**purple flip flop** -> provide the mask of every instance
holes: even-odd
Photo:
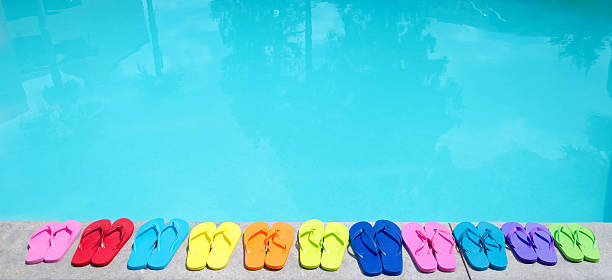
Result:
[[[533,243],[530,235],[522,225],[518,223],[514,222],[509,222],[503,225],[501,229],[504,234],[507,243],[514,253],[518,260],[524,263],[534,263],[538,260],[538,256],[535,251],[533,247]]]
[[[528,232],[534,248],[537,255],[538,262],[542,264],[552,266],[557,263],[557,255],[554,246],[554,240],[549,230],[544,226],[540,224],[536,223],[527,223],[525,227],[527,232]]]

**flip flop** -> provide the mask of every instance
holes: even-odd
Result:
[[[184,241],[189,233],[189,224],[185,221],[181,219],[171,219],[160,232],[156,247],[149,259],[147,263],[147,267],[154,270],[160,270],[165,268],[170,262],[178,249]]]
[[[574,232],[567,226],[563,224],[559,223],[554,223],[549,226],[549,229],[553,236],[555,244],[562,254],[566,259],[572,262],[582,262],[584,258],[583,254],[579,247],[578,247],[574,236]]]
[[[430,273],[435,271],[437,266],[437,262],[428,243],[427,233],[419,223],[412,222],[405,225],[402,231],[403,242],[406,247],[419,271],[426,273]]]
[[[324,231],[322,247],[323,251],[321,257],[321,266],[324,270],[335,271],[339,269],[348,244],[349,235],[349,231],[347,227],[340,223],[333,222],[327,224]]]
[[[455,240],[449,229],[445,226],[436,222],[427,222],[424,227],[427,235],[427,238],[436,259],[438,270],[446,272],[452,272],[456,270],[457,260],[455,253]]]
[[[454,227],[453,234],[460,249],[471,268],[480,271],[488,269],[489,265],[489,261],[483,247],[481,235],[473,224],[468,222],[462,222]]]
[[[61,260],[73,243],[79,235],[82,228],[80,223],[78,221],[70,220],[62,223],[59,227],[55,228],[51,238],[50,246],[49,250],[45,253],[44,261],[48,263],[52,263],[57,262]]]
[[[272,227],[266,238],[267,248],[267,252],[265,256],[265,266],[270,269],[278,270],[283,268],[288,257],[294,238],[294,230],[289,224],[282,222],[272,224]]]
[[[549,230],[544,226],[540,224],[536,223],[527,223],[525,228],[528,233],[532,243],[537,256],[537,261],[542,264],[551,266],[557,264],[557,255],[554,248],[554,240]]]
[[[379,253],[379,250],[375,243],[373,238],[374,234],[374,230],[371,224],[367,222],[358,222],[351,227],[349,231],[350,241],[351,247],[356,256],[361,269],[364,275],[369,276],[376,276],[382,274],[382,265]]]
[[[225,267],[227,264],[235,247],[239,241],[241,236],[241,229],[237,224],[229,222],[222,223],[216,230],[213,237],[212,248],[207,261],[207,264],[210,269],[219,270]]]
[[[245,251],[244,256],[245,267],[250,270],[258,270],[264,267],[264,264],[266,256],[266,245],[269,228],[268,224],[263,222],[257,222],[250,225],[245,229],[243,237],[244,251]]]
[[[99,248],[91,260],[92,265],[100,267],[108,265],[128,241],[132,235],[134,230],[134,225],[132,221],[126,218],[121,218],[114,222],[104,234]]]
[[[52,222],[40,227],[33,233],[29,239],[28,244],[28,248],[27,255],[25,261],[26,264],[34,264],[42,262],[51,244],[51,238],[54,231],[62,225],[58,222]]]
[[[161,230],[161,228],[165,226],[163,218],[157,218],[147,222],[140,227],[137,232],[133,242],[132,249],[127,265],[128,269],[132,270],[143,269],[147,268],[147,263],[153,251],[156,247]]]
[[[568,226],[573,233],[577,244],[584,256],[584,260],[591,262],[599,262],[600,258],[600,254],[596,243],[596,239],[594,234],[591,229],[571,222]]]
[[[215,224],[211,222],[206,222],[198,225],[192,229],[190,235],[189,235],[187,256],[186,265],[189,270],[202,270],[206,265],[210,250],[213,239],[213,235],[216,228]]]
[[[506,253],[505,248],[505,238],[503,232],[496,226],[490,223],[486,222],[480,222],[477,227],[481,236],[482,243],[484,247],[487,257],[489,261],[489,267],[496,270],[503,270],[507,268],[508,262]]]
[[[308,269],[313,269],[319,267],[321,262],[321,249],[324,232],[324,224],[319,220],[309,220],[302,224],[298,232],[298,237],[300,250],[299,257],[301,267]]]
[[[72,259],[72,265],[78,267],[85,266],[91,263],[93,257],[99,248],[102,241],[102,238],[111,226],[111,221],[107,219],[104,219],[93,222],[84,229],[78,246]]]
[[[402,254],[402,233],[399,227],[393,222],[386,220],[379,220],[375,222],[374,229],[375,232],[374,239],[380,252],[381,261],[384,275],[396,276],[401,274],[403,269]]]
[[[502,225],[501,229],[505,237],[506,243],[512,250],[514,254],[518,260],[524,263],[534,263],[539,259],[533,247],[533,242],[529,234],[526,230],[520,223],[513,222],[509,222]]]

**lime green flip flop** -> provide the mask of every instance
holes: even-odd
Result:
[[[301,267],[308,269],[314,269],[320,266],[321,260],[321,249],[324,231],[324,224],[319,220],[308,220],[299,229],[298,236],[300,251],[299,256]]]
[[[331,271],[335,271],[340,268],[349,240],[349,231],[347,227],[340,223],[332,222],[325,227],[325,231],[323,239],[323,252],[321,258],[321,267],[326,270]]]
[[[575,238],[572,229],[567,226],[563,224],[558,223],[554,223],[549,226],[549,230],[552,234],[556,245],[566,259],[573,262],[579,262],[583,261],[584,257],[583,253],[578,246]]]
[[[569,223],[568,227],[572,232],[577,246],[581,251],[584,256],[584,260],[591,262],[598,262],[600,259],[600,255],[599,251],[597,247],[596,240],[595,236],[591,229],[574,223]]]

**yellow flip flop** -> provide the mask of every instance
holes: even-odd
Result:
[[[320,266],[321,260],[321,247],[324,230],[324,224],[319,220],[309,220],[302,224],[298,232],[298,236],[300,251],[299,256],[301,267],[308,269],[314,269]]]
[[[349,231],[347,227],[339,223],[332,222],[326,226],[323,238],[323,252],[321,258],[321,267],[326,270],[331,271],[337,271],[340,267],[348,244],[349,236]]]
[[[207,266],[211,269],[218,270],[222,269],[226,266],[233,251],[241,237],[241,229],[236,223],[226,222],[220,225],[214,232],[213,240],[210,253],[207,262]]]
[[[214,223],[210,222],[205,222],[207,223],[202,223],[193,228],[189,236],[188,250],[187,257],[186,265],[189,270],[202,270],[206,265],[210,250],[213,239],[213,235],[215,231],[216,227]]]

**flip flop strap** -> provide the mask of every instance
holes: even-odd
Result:
[[[98,225],[97,227],[92,228],[86,232],[83,232],[81,239],[82,240],[87,236],[95,232],[99,232],[100,234],[100,239],[90,248],[94,248],[99,247],[102,242],[102,236],[104,235],[102,227]],[[78,248],[82,250],[83,248],[81,243],[79,241]]]
[[[226,228],[221,229],[223,230],[217,231],[215,232],[213,236],[215,237],[220,234],[221,234],[226,242],[231,246],[232,241],[231,240],[227,233],[228,229]],[[211,246],[212,249],[216,251],[216,249],[214,246],[214,239],[213,242]]]
[[[449,255],[451,252],[452,254],[455,245],[455,241],[451,234],[448,230],[435,228],[431,240],[431,246],[433,250],[433,251],[437,253],[438,251],[435,246],[436,243],[434,241],[437,236],[443,237],[442,238],[450,243]],[[443,233],[447,235],[442,235]]]
[[[51,240],[50,241],[50,245],[51,247],[55,247],[55,243],[54,241],[56,234],[63,230],[67,232],[68,232],[69,235],[72,235],[73,233],[73,232],[67,225],[65,226],[60,228],[52,234]]]
[[[491,234],[491,230],[487,228],[484,233],[482,239],[483,244],[492,246],[499,249],[501,251],[503,250],[503,246],[496,241],[492,236]],[[485,242],[488,240],[492,240],[494,242]],[[485,246],[485,250],[488,250],[487,246]]]
[[[576,247],[576,241],[574,236],[572,232],[569,233],[563,229],[566,229],[567,227],[563,225],[562,226],[556,229],[553,234],[554,234],[555,245],[556,243],[558,247],[563,247],[563,245],[559,242],[558,241],[560,237],[561,232],[562,233],[567,237],[571,239],[573,243],[573,247]]]
[[[322,238],[316,238],[320,241],[318,243],[311,239],[315,234],[316,228],[315,229],[314,227],[307,231],[306,231],[300,235],[300,237],[307,236],[308,236],[307,239],[311,244],[320,248],[321,248],[322,244]],[[305,246],[300,246],[301,249],[305,252],[306,252]]]
[[[324,239],[331,236],[335,238],[343,247],[345,243],[336,232],[332,231],[327,234],[323,236],[323,240]],[[325,247],[325,243],[323,241],[322,247],[326,252],[330,253],[330,251]]]
[[[588,237],[593,243],[593,248],[596,248],[596,241],[595,236],[591,230],[589,228],[590,234],[582,229],[589,229],[581,226],[577,226],[579,227],[575,230],[574,234],[576,242],[579,246],[582,246],[581,242],[580,244],[579,234],[582,233]]]
[[[163,232],[168,229],[173,229],[177,238],[175,238],[172,242],[171,246],[170,246],[169,250],[171,253],[174,249],[174,247],[178,238],[178,227],[177,229],[178,224],[173,221],[163,229],[162,230],[158,237],[158,244]],[[158,250],[161,250],[160,246],[157,246]]]
[[[539,249],[534,241],[534,236],[536,236],[542,239],[548,243],[549,245],[549,249],[552,249],[554,246],[554,241],[553,237],[549,234],[546,237],[542,235],[537,233],[539,231],[548,233],[547,229],[543,227],[537,226],[532,229],[529,233],[530,238],[534,248]]]
[[[508,242],[511,248],[517,248],[511,240],[512,236],[515,235],[522,242],[526,245],[530,247],[534,245],[533,241],[533,237],[525,231],[525,229],[521,226],[515,226],[508,234]],[[527,240],[524,240],[521,236],[516,233],[520,232],[524,233],[527,237]]]
[[[276,240],[282,240],[282,236],[279,234],[279,230],[277,228],[276,230],[268,232],[267,235],[266,240],[266,244],[271,243],[275,244],[285,250],[287,249],[287,244],[286,246],[285,242],[281,243]],[[268,244],[268,249],[267,251],[269,251],[269,246]]]
[[[257,231],[248,238],[247,239],[245,246],[247,254],[252,252],[248,249],[248,245],[252,239],[259,234],[263,234],[267,237],[266,238],[264,242],[264,247],[266,243],[267,245],[268,239],[267,240],[268,231],[261,229]]]
[[[158,239],[161,233],[161,231],[158,224],[155,223],[151,223],[143,230],[138,234],[136,236],[134,239],[135,240],[137,239],[143,235],[151,229],[155,231],[158,237],[152,245],[154,248],[157,244],[159,239]],[[131,246],[135,249],[137,242],[134,241],[133,245]]]
[[[373,241],[373,238],[362,228],[355,234],[351,240],[351,243],[354,243],[354,240],[358,237],[359,237],[366,248],[367,249],[371,252],[376,255],[378,254],[379,250],[377,246]],[[354,252],[362,258],[364,258],[364,256],[356,252]],[[367,238],[367,239],[363,237],[364,236],[368,237]]]
[[[422,241],[419,247],[415,250],[415,254],[420,255],[420,253],[419,252],[427,246],[429,249],[427,237],[425,232],[424,232],[420,229],[416,229],[415,232],[416,233],[418,238]],[[427,250],[426,253],[428,254],[432,251]]]
[[[200,232],[191,237],[190,237],[189,241],[190,243],[197,238],[201,236],[203,236],[207,238],[210,243],[212,243],[213,238],[207,233],[211,230],[209,228],[208,230]],[[188,246],[188,250],[193,254],[193,252],[191,246]],[[247,242],[248,244],[248,239]]]
[[[378,243],[378,239],[376,237],[379,233],[383,233],[389,237],[398,245],[398,250],[393,255],[397,255],[401,254],[402,245],[401,236],[398,237],[394,232],[387,230],[386,226],[383,226],[375,232],[375,239]],[[388,253],[382,250],[380,244],[378,244],[377,244],[380,251],[383,255],[389,255]]]
[[[470,228],[468,228],[461,234],[458,240],[457,240],[459,245],[463,250],[464,251],[468,253],[471,253],[471,251],[464,248],[463,244],[464,238],[466,238],[475,244],[479,247],[479,252],[483,252],[483,242],[482,238],[479,233],[476,232]],[[472,239],[468,233],[470,233],[478,237],[478,240],[476,240]]]
[[[53,234],[51,227],[47,225],[45,229],[42,229],[33,234],[30,238],[30,240],[35,237],[45,232],[48,232],[50,236]],[[34,246],[33,246],[28,242],[29,249],[30,248],[34,248]],[[49,242],[51,242],[52,237],[51,239],[50,237]]]
[[[123,240],[123,235],[124,225],[120,224],[122,225],[117,225],[115,226],[105,234],[104,235],[100,242],[101,242],[100,246],[103,248],[105,248],[105,246],[104,239],[112,233],[116,231],[120,232],[119,233],[119,238],[120,242],[116,244],[115,248],[112,250],[115,250],[119,248],[121,244],[121,240]]]

